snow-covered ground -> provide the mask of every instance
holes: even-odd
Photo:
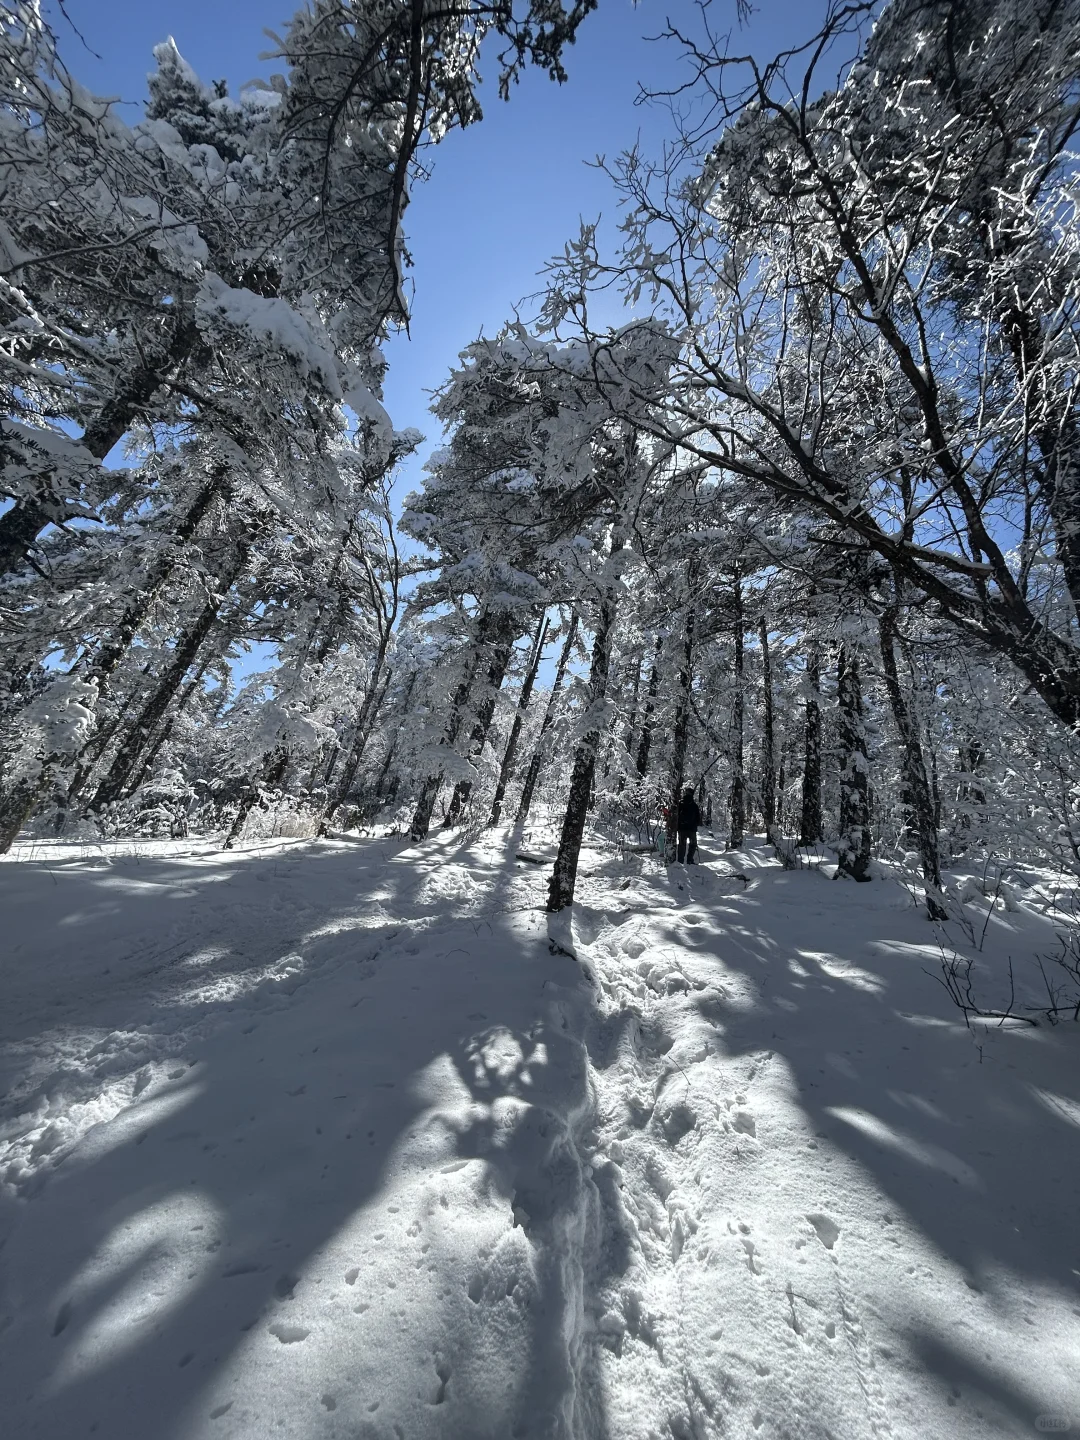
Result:
[[[0,1126],[0,1417],[14,1440],[265,1440],[510,1440],[514,1437],[835,1437],[981,1437],[1080,1428],[1080,1039],[1072,1025],[967,1029],[935,978],[938,933],[894,880],[856,887],[706,844],[703,866],[666,872],[651,858],[587,854],[577,929],[580,962],[551,951],[541,907],[546,870],[515,859],[504,834],[471,848],[452,840],[283,842],[225,855],[197,843],[25,849],[0,869],[3,1092]],[[1046,924],[1024,903],[989,920],[983,959],[1051,948]],[[987,908],[970,905],[977,940]]]

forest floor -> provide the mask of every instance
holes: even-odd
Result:
[[[940,942],[988,970],[1052,949],[1053,935],[1034,904],[968,905],[970,928],[932,926],[896,879],[832,884],[820,868],[785,873],[756,845],[733,855],[707,839],[694,869],[596,849],[584,856],[574,958],[551,951],[542,907],[547,868],[516,860],[505,831],[487,840],[270,842],[227,855],[199,842],[21,847],[0,869],[0,1414],[12,1440],[270,1440],[511,1440],[516,1437],[950,1440],[1080,1428],[1080,1034],[1077,1026],[966,1025],[939,983]]]

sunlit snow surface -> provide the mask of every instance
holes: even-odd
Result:
[[[704,866],[665,872],[654,859],[588,852],[572,938],[580,960],[551,952],[542,906],[546,869],[516,861],[505,831],[481,845],[348,840],[273,844],[224,856],[199,843],[25,849],[0,867],[0,1076],[0,1414],[4,1436],[58,1440],[93,1434],[112,1440],[428,1440],[564,1436],[633,1440],[703,1437],[982,1437],[1080,1429],[1080,1038],[1070,1026],[967,1030],[935,979],[939,935],[895,881],[836,885],[814,870],[785,874],[756,849],[728,856],[706,840]],[[1051,947],[1046,924],[1025,901],[990,918],[981,965]]]

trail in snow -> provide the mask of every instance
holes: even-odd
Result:
[[[162,844],[135,856],[63,849],[2,865],[5,1094],[0,1106],[0,1402],[13,1435],[52,1440],[93,1433],[119,1440],[358,1436],[368,1440],[556,1436],[609,1440],[727,1436],[896,1437],[1030,1435],[1039,1417],[1080,1419],[1077,1038],[1069,1029],[968,1034],[931,978],[935,933],[898,885],[835,886],[815,872],[784,873],[753,850],[689,869],[588,854],[577,923],[582,964],[550,952],[541,909],[544,873],[514,861],[501,836],[480,845],[335,842],[265,846],[237,856]],[[1046,945],[1045,925],[1024,908],[990,921],[987,954]]]

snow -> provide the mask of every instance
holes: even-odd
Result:
[[[256,344],[274,346],[289,355],[303,376],[317,379],[329,395],[339,399],[341,392],[333,350],[319,317],[313,312],[306,315],[283,299],[263,297],[245,288],[230,287],[216,274],[208,273],[203,276],[196,302],[196,312],[201,329],[219,325],[247,333]]]
[[[832,884],[817,868],[785,873],[757,847],[729,855],[705,839],[704,864],[688,869],[599,848],[585,852],[574,919],[553,949],[542,905],[547,869],[520,861],[505,829],[484,842],[339,839],[268,843],[225,855],[204,842],[22,846],[0,869],[4,1049],[0,1144],[0,1382],[7,1433],[29,1440],[255,1437],[693,1437],[971,1437],[1029,1435],[1064,1416],[1080,1424],[1076,1226],[1080,1095],[1073,1027],[966,1027],[933,977],[939,935],[899,883]],[[990,915],[982,961],[1048,947],[1046,925],[1024,898]],[[970,903],[980,930],[988,901]]]

